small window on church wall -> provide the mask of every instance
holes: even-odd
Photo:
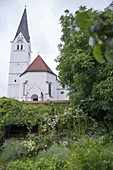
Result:
[[[23,97],[25,94],[25,84],[23,84]]]
[[[41,100],[43,100],[43,93],[41,91]]]
[[[48,89],[49,97],[51,97],[51,83],[52,82],[48,83]]]
[[[64,91],[59,92],[62,94],[64,94]]]
[[[17,50],[19,50],[19,45],[17,45]]]
[[[21,45],[21,50],[23,50],[23,45]]]

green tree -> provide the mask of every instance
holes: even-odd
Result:
[[[94,56],[97,61],[101,63],[104,63],[106,61],[112,62],[113,64],[113,35],[113,1],[105,10],[99,13],[98,14],[98,19],[95,24],[92,22],[92,18],[89,14],[88,16],[88,11],[82,11],[78,13],[77,14],[77,25],[81,31],[87,30],[89,34],[89,45],[93,46]],[[104,49],[104,54],[103,51],[103,47]]]
[[[86,7],[79,7],[81,8],[72,15],[68,10],[65,11],[65,15],[60,18],[62,29],[61,44],[57,47],[59,47],[60,54],[56,60],[58,63],[59,78],[62,85],[69,87],[70,91],[70,96],[75,102],[75,106],[82,108],[86,112],[90,114],[88,115],[94,116],[98,119],[102,120],[106,116],[111,113],[113,102],[113,65],[109,62],[103,62],[104,58],[102,58],[100,64],[95,60],[94,55],[93,47],[89,45],[89,41],[90,33],[88,29],[87,29],[91,24],[94,25],[98,22],[98,19],[101,13],[92,9],[86,9]],[[80,18],[84,19],[84,22],[82,26],[83,31],[80,31],[80,28],[78,26],[78,22],[80,25]],[[103,56],[106,49],[104,45],[101,48]],[[106,11],[104,15],[112,16],[110,12]],[[101,56],[96,47],[95,54],[97,49],[97,51],[100,58]]]

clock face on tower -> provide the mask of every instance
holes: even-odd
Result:
[[[18,37],[17,39],[17,43],[23,43],[23,37]]]

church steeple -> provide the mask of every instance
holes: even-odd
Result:
[[[27,16],[26,8],[25,8],[20,22],[19,26],[14,39],[13,42],[19,34],[19,33],[23,33],[22,34],[28,43],[30,40],[30,38],[28,29]]]
[[[11,44],[11,52],[10,61],[9,72],[8,89],[8,97],[14,98],[19,100],[20,82],[20,76],[26,69],[29,66],[31,58],[31,46],[29,34],[28,28],[27,17],[26,9],[25,7],[23,14],[18,28],[14,39],[12,43]]]

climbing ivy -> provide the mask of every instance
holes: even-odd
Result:
[[[31,130],[34,126],[38,124],[39,127],[41,127],[43,123],[44,118],[48,118],[47,119],[51,117],[53,107],[55,107],[54,112],[54,114],[63,114],[65,109],[71,104],[67,103],[69,104],[61,104],[63,106],[59,106],[61,105],[59,104],[56,104],[56,106],[50,105],[53,103],[49,102],[46,104],[27,104],[20,102],[17,100],[9,98],[0,98],[0,135],[3,135],[4,129],[5,126],[9,126],[14,125],[21,126],[25,125],[30,132]]]

